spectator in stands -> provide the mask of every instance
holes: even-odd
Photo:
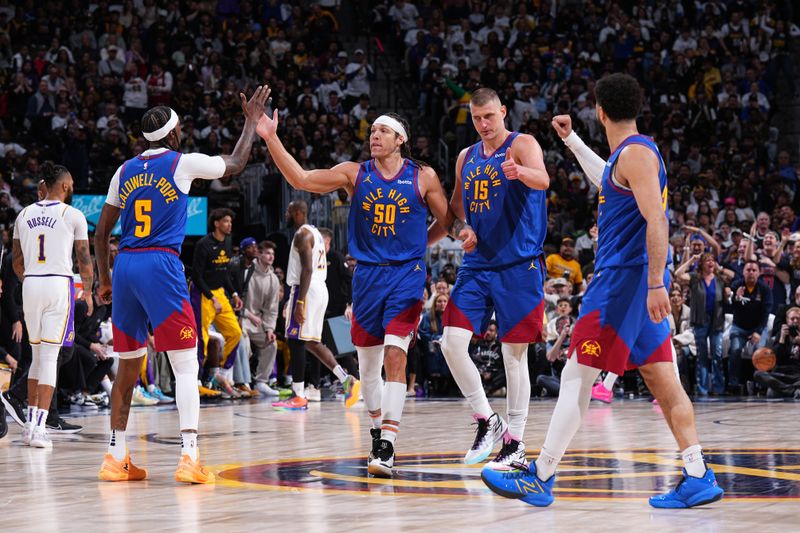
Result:
[[[558,278],[563,277],[573,284],[575,288],[580,289],[583,283],[583,277],[580,263],[575,258],[575,241],[570,237],[564,237],[561,241],[560,249],[558,253],[550,254],[546,259],[547,273],[549,278]]]
[[[263,241],[257,245],[257,256],[253,262],[251,275],[244,303],[244,318],[242,328],[248,336],[257,360],[257,366],[254,379],[256,391],[266,396],[277,396],[278,391],[270,387],[271,376],[275,367],[277,350],[275,329],[279,313],[279,303],[281,284],[272,267],[275,257],[275,244],[270,241]]]
[[[771,345],[774,349],[777,361],[776,367],[768,371],[754,371],[754,382],[768,387],[768,396],[789,397],[800,399],[800,351],[800,308],[792,307],[786,313],[786,322],[777,328],[777,333],[771,340]]]
[[[695,373],[692,368],[696,353],[695,337],[691,325],[691,309],[685,302],[683,291],[679,286],[673,286],[670,292],[671,313],[668,317],[672,341],[682,383],[687,394],[694,394]]]
[[[502,357],[501,344],[497,336],[497,321],[491,320],[488,324],[483,337],[473,337],[469,346],[469,355],[479,371],[484,388],[488,396],[496,394],[504,396],[506,392],[502,389],[506,386],[505,373]]]

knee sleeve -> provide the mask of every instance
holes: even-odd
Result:
[[[176,380],[175,398],[179,414],[180,427],[181,431],[192,430],[197,431],[199,422],[199,393],[196,381],[199,368],[196,348],[168,351],[168,355]]]
[[[382,397],[382,385],[381,372],[383,364],[384,347],[380,345],[369,347],[357,347],[360,378],[362,385],[362,394],[368,411],[375,412],[380,412]]]
[[[41,344],[39,350],[38,385],[47,385],[55,388],[57,372],[58,357],[60,346],[45,344]]]
[[[473,335],[471,331],[463,328],[453,327],[444,327],[442,339],[442,351],[452,375],[462,393],[469,403],[474,413],[486,418],[492,415],[492,411],[487,400],[479,371],[469,356],[469,343]]]
[[[399,348],[408,354],[408,348],[412,338],[412,334],[405,337],[401,337],[394,335],[386,334],[384,340],[384,346],[394,346]]]
[[[40,345],[39,344],[35,345],[31,345],[32,354],[31,363],[28,370],[28,380],[38,380],[39,376],[40,360],[39,361]]]

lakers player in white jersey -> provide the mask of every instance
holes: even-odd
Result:
[[[344,386],[346,407],[350,407],[357,402],[360,385],[359,381],[348,374],[337,362],[331,351],[321,342],[325,313],[328,302],[328,294],[326,285],[327,271],[327,260],[323,237],[317,228],[307,223],[307,204],[302,201],[293,201],[288,205],[287,214],[296,230],[291,247],[286,283],[290,286],[290,296],[286,308],[286,337],[290,348],[293,382],[292,386],[293,394],[288,400],[272,403],[273,407],[288,410],[303,410],[307,408],[304,385],[305,363],[305,350],[307,349],[332,371]]]
[[[12,258],[14,271],[23,282],[23,306],[24,318],[32,351],[32,361],[28,376],[28,411],[23,433],[23,442],[33,447],[51,448],[52,444],[47,435],[45,425],[56,381],[58,355],[62,346],[71,346],[74,338],[74,295],[72,254],[74,245],[83,286],[87,288],[82,295],[87,305],[89,316],[93,311],[92,287],[93,281],[93,267],[90,253],[86,218],[80,211],[68,205],[72,197],[73,178],[65,167],[45,161],[41,169],[47,193],[44,199],[28,206],[20,212],[15,223]]]

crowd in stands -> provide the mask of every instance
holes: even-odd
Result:
[[[781,132],[771,124],[781,101],[796,98],[795,58],[800,31],[792,21],[791,3],[772,1],[581,2],[565,0],[551,2],[389,0],[369,2],[370,34],[379,38],[375,49],[400,66],[413,95],[413,155],[441,170],[449,167],[434,148],[442,139],[452,155],[477,139],[469,117],[469,94],[479,86],[496,88],[508,110],[508,128],[534,135],[543,148],[551,185],[548,195],[547,277],[547,325],[543,342],[531,346],[530,366],[536,394],[555,394],[581,296],[592,279],[597,191],[549,125],[552,115],[571,113],[577,133],[604,158],[609,152],[594,110],[593,83],[606,73],[624,71],[636,77],[644,88],[645,105],[637,122],[639,131],[656,139],[668,173],[673,280],[673,340],[685,387],[693,394],[796,394],[800,371],[800,207],[798,154],[780,148]],[[19,209],[35,200],[39,164],[50,158],[69,167],[77,191],[104,194],[117,165],[147,148],[138,123],[145,109],[160,104],[172,106],[182,117],[183,151],[229,155],[242,124],[238,94],[265,82],[272,87],[272,107],[279,111],[281,139],[307,170],[370,157],[366,136],[379,111],[372,105],[377,74],[366,45],[343,46],[342,22],[354,13],[332,1],[293,3],[280,0],[158,3],[152,0],[119,2],[0,3],[0,228],[5,249],[0,337],[6,362],[15,368],[25,343],[17,285],[10,267],[10,227]],[[409,357],[409,395],[456,393],[440,350],[441,318],[461,260],[459,245],[447,238],[429,253],[430,283],[417,341]],[[80,317],[78,346],[60,379],[75,404],[103,404],[113,373],[113,347],[102,305],[89,317]],[[271,330],[242,315],[243,330],[257,328],[266,340],[238,357],[232,384],[286,386],[286,351],[277,337],[272,368],[258,367],[264,343],[281,333],[280,311]],[[475,338],[470,351],[489,392],[503,395],[504,377],[495,323],[481,339]],[[281,243],[255,242],[242,247],[240,260],[246,264],[277,258],[261,269],[282,283],[289,234]],[[215,181],[196,180],[191,194],[209,196],[211,207],[239,207],[242,193],[236,177]],[[143,369],[141,401],[169,401],[168,369],[154,352]],[[328,257],[336,276],[328,285],[340,304],[332,316],[344,313],[353,259],[333,249]],[[769,373],[754,372],[749,357],[758,346],[774,347],[779,366]],[[261,142],[252,151],[252,162],[273,167]],[[348,206],[347,194],[341,190],[330,198],[335,205]],[[637,393],[640,386],[634,375],[626,378],[624,387]],[[319,370],[311,369],[310,383],[320,386]],[[344,220],[329,219],[334,234]],[[253,372],[242,371],[251,354]],[[442,181],[451,188],[452,176],[441,174]]]

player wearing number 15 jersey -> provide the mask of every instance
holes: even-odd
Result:
[[[125,162],[114,174],[98,224],[95,242],[100,283],[97,296],[107,304],[113,298],[112,320],[115,351],[120,353],[120,363],[112,394],[111,436],[108,450],[99,474],[100,479],[111,481],[131,481],[144,479],[147,472],[131,464],[125,442],[125,432],[131,397],[142,359],[147,350],[148,328],[152,329],[156,351],[167,351],[176,380],[176,400],[181,428],[182,451],[175,479],[180,482],[205,483],[214,481],[214,476],[200,465],[196,444],[199,414],[199,396],[197,386],[198,364],[196,351],[197,335],[182,264],[179,258],[187,221],[188,194],[194,178],[213,179],[242,171],[249,157],[258,118],[262,115],[269,88],[258,87],[249,102],[240,94],[245,121],[241,136],[231,156],[210,157],[200,154],[181,154],[179,150],[181,137],[179,120],[174,110],[160,105],[148,110],[142,118],[142,129],[151,146],[141,154]],[[112,279],[109,270],[109,236],[119,218],[122,234]]]
[[[476,252],[465,256],[443,318],[442,349],[455,380],[472,408],[477,430],[473,445],[463,459],[468,465],[487,459],[497,441],[504,440],[501,451],[491,464],[498,467],[525,460],[523,434],[530,398],[530,380],[527,362],[528,343],[540,341],[544,311],[543,290],[545,270],[542,258],[542,247],[547,228],[546,193],[549,181],[540,146],[531,135],[509,132],[504,125],[506,110],[494,89],[482,88],[472,94],[470,109],[473,123],[482,140],[461,152],[456,162],[456,183],[450,205],[457,215],[465,214],[467,222],[474,228],[478,239]],[[496,315],[507,381],[507,403],[508,425],[490,407],[477,369],[467,353],[472,334],[483,334],[493,313]],[[430,239],[434,241],[444,234],[432,225]]]

